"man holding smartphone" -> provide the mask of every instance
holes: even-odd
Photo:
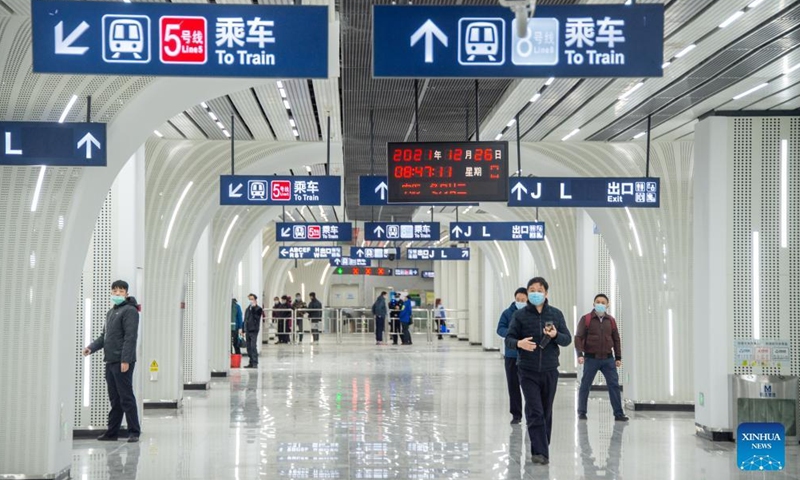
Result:
[[[571,342],[571,336],[561,311],[551,306],[547,300],[549,285],[543,277],[535,277],[528,282],[528,302],[526,307],[516,311],[513,316],[505,341],[506,348],[519,351],[517,365],[520,383],[525,400],[525,413],[528,431],[531,440],[532,462],[546,466],[549,462],[549,446],[552,430],[552,407],[557,387],[560,347],[567,347]]]

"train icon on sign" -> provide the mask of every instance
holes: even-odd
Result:
[[[248,199],[255,201],[266,201],[267,199],[266,194],[268,182],[261,180],[252,180],[248,182]]]
[[[108,63],[150,63],[150,18],[142,15],[104,15],[102,20],[103,26],[103,60]]]
[[[461,65],[501,65],[505,63],[505,20],[501,18],[461,18],[459,22],[459,35],[458,60]]]

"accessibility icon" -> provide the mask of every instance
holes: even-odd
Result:
[[[108,63],[150,63],[150,44],[151,34],[150,17],[142,15],[110,15],[103,15],[103,60]]]

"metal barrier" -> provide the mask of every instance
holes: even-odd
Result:
[[[270,334],[274,333],[276,339],[279,343],[288,343],[289,337],[291,333],[291,326],[294,325],[294,309],[282,309],[270,308],[264,309],[266,328],[266,335],[267,342],[261,343],[268,343]],[[282,340],[288,341],[284,342]]]
[[[357,308],[343,308],[339,310],[340,327],[339,332],[339,344],[343,341],[344,336],[369,335],[375,335],[376,329],[376,319],[370,308],[361,307]],[[412,323],[409,328],[413,344],[413,336],[425,335],[425,339],[428,343],[432,342],[433,323],[431,311],[423,309],[414,309],[412,313]],[[399,341],[399,337],[402,333],[402,326],[399,321],[392,317],[391,314],[385,318],[384,333],[384,342]]]
[[[442,335],[448,335],[452,337],[458,337],[460,332],[467,338],[469,338],[469,310],[444,309],[446,327],[448,331]],[[436,310],[431,310],[432,317],[435,317]]]

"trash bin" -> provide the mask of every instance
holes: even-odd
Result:
[[[733,427],[735,431],[740,423],[755,423],[772,422],[784,424],[787,443],[797,441],[797,409],[798,379],[794,376],[764,375],[731,375]]]

